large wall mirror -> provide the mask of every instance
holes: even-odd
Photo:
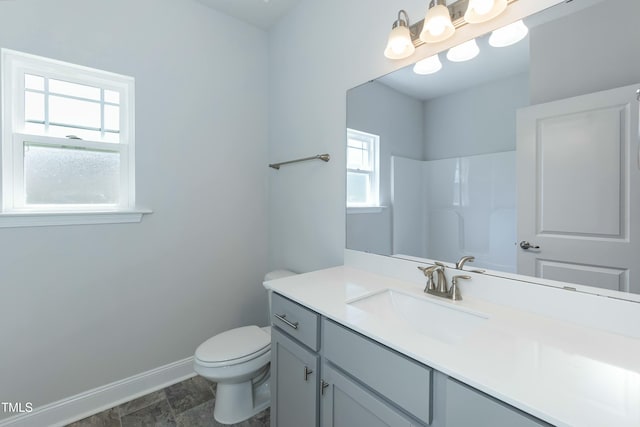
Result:
[[[442,68],[434,74],[418,75],[412,65],[347,91],[348,157],[347,248],[384,255],[439,260],[451,265],[464,255],[475,256],[475,262],[464,267],[540,283],[571,282],[580,290],[638,300],[631,293],[640,294],[640,164],[637,90],[640,82],[640,0],[574,0],[550,8],[523,20],[529,29],[527,38],[509,47],[491,47],[488,35],[476,39],[481,52],[468,62],[447,61],[446,52],[439,52]]]

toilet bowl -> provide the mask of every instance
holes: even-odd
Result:
[[[271,327],[260,327],[252,325],[237,328],[223,332],[207,340],[197,348],[194,357],[194,370],[204,378],[217,383],[216,396],[214,410],[214,417],[220,424],[234,424],[248,419],[269,407],[270,403],[270,391],[269,387],[271,350],[270,352]],[[293,275],[296,273],[284,270],[267,273],[265,281]]]

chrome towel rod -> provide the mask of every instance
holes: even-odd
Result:
[[[294,163],[311,160],[321,160],[325,162],[329,162],[330,158],[330,154],[319,154],[314,156],[288,161],[270,164],[268,166],[274,169],[279,170],[282,165],[284,165]]]

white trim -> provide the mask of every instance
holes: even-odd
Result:
[[[0,228],[23,227],[48,226],[73,225],[108,224],[123,223],[132,223],[141,222],[143,215],[152,213],[152,210],[125,210],[127,211],[65,212],[16,212],[16,211],[0,213]]]
[[[347,214],[363,214],[380,213],[385,209],[388,207],[384,206],[348,206],[347,209]]]
[[[119,197],[118,205],[121,210],[135,209],[135,82],[133,77],[126,76],[20,52],[2,48],[0,53],[2,108],[2,211],[8,212],[25,207],[24,168],[23,146],[25,142],[37,141],[51,146],[62,145],[103,149],[113,152],[118,152],[120,156]],[[101,89],[101,119],[100,128],[104,137],[104,89],[120,93],[120,123],[119,142],[93,141],[86,139],[76,140],[63,138],[52,135],[30,134],[24,127],[25,122],[24,111],[24,80],[22,76],[27,73],[45,77],[44,95],[48,95],[47,79],[52,78],[73,83],[92,86]],[[45,125],[49,121],[45,113]],[[43,107],[48,108],[46,101]]]
[[[35,407],[33,412],[17,415],[4,420],[0,420],[0,427],[23,427],[46,426],[56,427],[63,426],[142,396],[192,377],[196,375],[193,369],[193,356],[184,359],[94,389],[39,407]]]

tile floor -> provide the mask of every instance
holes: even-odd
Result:
[[[213,419],[213,412],[215,397],[215,385],[201,377],[197,376],[192,378],[102,412],[68,425],[67,427],[221,427],[224,426]],[[269,427],[270,423],[269,416],[270,412],[268,408],[253,418],[232,426],[239,427]]]

